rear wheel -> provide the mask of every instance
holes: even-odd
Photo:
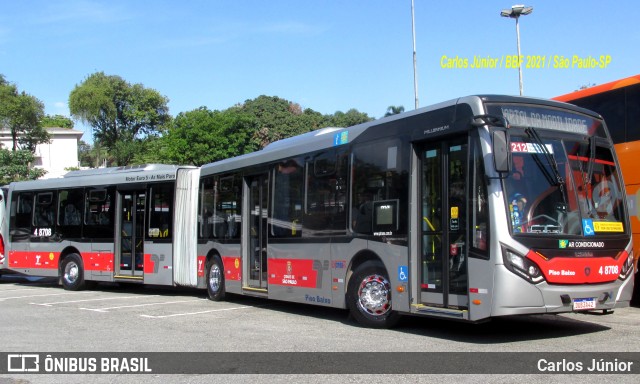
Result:
[[[220,301],[224,299],[225,295],[225,289],[224,274],[223,265],[218,255],[214,255],[210,260],[208,264],[206,278],[208,295],[211,300],[216,301]]]
[[[368,327],[377,328],[389,328],[394,326],[398,322],[400,315],[396,312],[392,310],[391,299],[391,285],[386,272],[380,264],[368,262],[356,268],[349,282],[347,293],[347,302],[351,315],[361,324]]]
[[[85,289],[86,285],[84,278],[84,273],[82,261],[78,254],[71,254],[64,258],[61,267],[61,280],[64,289],[74,291]]]

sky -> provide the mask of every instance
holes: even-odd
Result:
[[[411,0],[102,0],[0,0],[0,73],[22,90],[44,102],[45,113],[69,116],[68,100],[71,90],[96,71],[119,76],[128,82],[156,90],[169,99],[169,110],[172,116],[204,106],[219,111],[262,95],[277,96],[327,115],[354,108],[375,118],[383,117],[389,106],[403,106],[407,111],[415,109]],[[576,1],[534,0],[523,4],[534,7],[532,14],[520,18],[520,44],[525,63],[542,65],[542,69],[523,67],[523,95],[548,98],[568,93],[586,85],[596,85],[639,74],[640,50],[640,8],[635,1]],[[521,3],[491,0],[482,1],[460,0],[446,1],[414,0],[418,101],[420,107],[471,94],[519,94],[518,69],[506,66],[517,52],[515,20],[499,16],[501,10]],[[487,59],[489,68],[472,68],[474,58]],[[76,122],[76,129],[86,131],[83,140],[92,142],[90,128]]]

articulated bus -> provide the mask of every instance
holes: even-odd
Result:
[[[635,162],[640,151],[640,74],[626,78],[573,92],[555,98],[553,99],[569,103],[598,112],[606,121],[620,163],[620,167],[625,181],[626,191],[628,195],[631,227],[634,239],[634,248],[639,250],[640,244],[640,175],[640,170]],[[634,301],[640,303],[639,284],[635,286]],[[638,253],[636,253],[636,272],[637,268]]]
[[[196,268],[191,265],[195,260],[195,243],[180,235],[189,231],[189,223],[197,208],[197,188],[199,168],[168,165],[150,165],[100,169],[70,172],[62,178],[10,183],[4,188],[8,226],[3,228],[1,235],[4,245],[6,267],[26,275],[58,277],[66,290],[77,290],[99,282],[142,282],[150,284],[197,286]]]
[[[508,96],[470,96],[347,128],[327,128],[275,142],[256,152],[191,169],[175,168],[175,180],[152,180],[155,170],[113,170],[110,176],[67,177],[61,180],[10,184],[6,192],[10,210],[9,242],[5,240],[10,269],[16,259],[23,273],[41,274],[43,259],[68,290],[82,288],[75,282],[131,280],[146,283],[206,288],[212,301],[233,294],[348,309],[357,321],[371,327],[392,327],[402,313],[478,322],[497,316],[614,309],[629,305],[633,284],[633,255],[625,194],[613,145],[601,117],[584,109],[558,102]],[[70,235],[60,216],[68,199],[84,214],[79,232]],[[112,219],[101,227],[105,240],[98,239],[87,218],[108,207]],[[53,202],[58,222],[41,225],[34,210]],[[134,237],[124,234],[129,220],[136,230]],[[72,198],[71,185],[76,185],[84,197]],[[94,267],[94,257],[114,268]],[[611,192],[605,198],[596,193],[605,187]],[[22,209],[23,194],[32,211]],[[168,232],[159,216],[168,219]]]
[[[7,265],[5,264],[4,237],[2,236],[6,231],[6,225],[7,227],[6,218],[6,201],[4,198],[4,191],[0,188],[0,275],[7,270]]]

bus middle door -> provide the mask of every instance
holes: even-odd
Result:
[[[144,245],[146,198],[146,190],[119,191],[118,196],[118,214],[119,232],[116,256],[116,278],[140,280],[143,280],[144,256]]]

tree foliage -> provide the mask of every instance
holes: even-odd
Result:
[[[62,128],[73,129],[74,125],[73,120],[68,117],[61,115],[46,115],[42,121],[42,127],[54,127]]]
[[[324,115],[310,109],[303,110],[300,105],[278,97],[264,95],[222,111],[212,111],[204,107],[187,112],[180,113],[169,126],[168,132],[153,144],[153,151],[156,155],[150,154],[151,158],[161,162],[170,162],[180,164],[200,165],[258,150],[275,141],[329,126],[340,127],[350,126],[372,120],[368,116],[353,109],[345,113],[337,112],[333,115]]]
[[[69,107],[72,116],[84,122],[92,127],[95,141],[108,150],[115,165],[127,165],[133,158],[144,139],[158,134],[161,127],[170,120],[167,103],[168,99],[155,90],[146,88],[140,84],[130,84],[120,77],[107,75],[102,72],[98,72],[89,76],[72,90],[69,99]]]
[[[30,167],[34,160],[34,154],[28,150],[11,150],[0,148],[0,185],[4,185],[13,181],[34,180],[45,175],[46,171],[42,169]]]
[[[384,116],[386,117],[398,114],[403,113],[405,110],[404,106],[389,106],[387,109],[387,111]]]
[[[251,143],[251,136],[254,131],[255,121],[250,117],[240,112],[236,109],[229,109],[225,111],[211,111],[204,106],[192,111],[181,113],[174,119],[168,132],[163,138],[164,146],[161,150],[165,159],[169,159],[175,163],[184,164],[201,165],[251,151],[255,149]]]
[[[4,76],[0,75],[0,121],[3,127],[8,129],[11,133],[12,139],[12,150],[24,149],[34,152],[37,145],[41,143],[49,143],[50,137],[46,130],[42,127],[41,121],[44,116],[44,106],[42,102],[35,97],[24,92],[19,92],[16,86],[6,81]]]

